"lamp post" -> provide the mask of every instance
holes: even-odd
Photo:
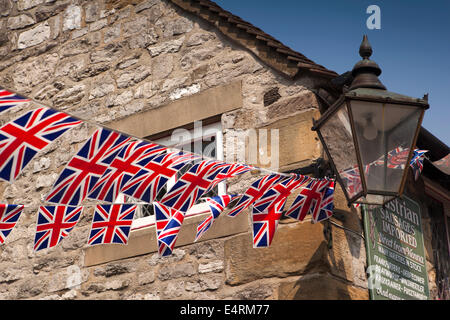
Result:
[[[381,205],[401,195],[405,185],[409,165],[425,111],[429,106],[427,98],[419,99],[406,96],[388,91],[378,78],[381,73],[379,66],[369,58],[372,54],[372,49],[365,35],[358,51],[363,60],[356,63],[352,71],[353,81],[340,97],[314,124],[312,129],[317,132],[335,173],[349,204],[354,203]]]

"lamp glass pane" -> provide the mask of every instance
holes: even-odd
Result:
[[[330,155],[335,166],[347,192],[350,199],[351,198],[363,191],[358,165],[352,132],[348,113],[346,103],[343,103],[337,111],[329,117],[321,127],[320,132]]]
[[[400,190],[403,173],[406,168],[409,154],[422,111],[422,109],[418,107],[403,105],[361,101],[355,100],[351,102],[351,109],[355,126],[355,132],[358,142],[358,147],[363,164],[366,184],[369,194],[371,191],[384,192],[399,192]],[[374,200],[382,197],[374,196]]]

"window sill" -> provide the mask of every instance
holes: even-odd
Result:
[[[158,251],[154,221],[154,217],[145,217],[133,221],[130,237],[127,245],[113,244],[91,246],[84,249],[85,256],[84,265],[88,267],[113,261],[137,256],[156,252]],[[245,232],[250,230],[247,214],[243,213],[234,218],[226,216],[224,212],[215,222],[212,227],[197,241],[199,242]],[[195,243],[194,242],[197,227],[209,214],[206,204],[197,204],[187,214],[178,236],[177,242],[175,247],[179,247]]]

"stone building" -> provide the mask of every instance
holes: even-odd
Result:
[[[37,210],[63,168],[98,126],[105,126],[133,136],[154,141],[165,141],[177,127],[189,132],[195,131],[195,122],[200,121],[214,147],[215,156],[226,160],[243,162],[271,168],[270,149],[279,150],[275,171],[284,172],[298,171],[313,176],[323,174],[310,169],[325,155],[322,146],[311,128],[311,119],[319,116],[343,89],[330,81],[339,75],[286,46],[256,27],[207,0],[0,0],[0,86],[16,91],[46,105],[86,120],[84,124],[66,133],[31,161],[14,184],[0,183],[1,201],[26,206],[20,221],[0,249],[0,299],[369,299],[365,240],[360,209],[349,207],[341,190],[337,188],[335,196],[336,215],[327,222],[312,224],[308,218],[301,222],[289,219],[281,220],[270,248],[254,249],[248,213],[232,218],[223,215],[200,241],[194,243],[196,225],[206,217],[201,203],[184,222],[173,256],[163,258],[158,255],[152,216],[142,216],[134,221],[128,245],[87,246],[87,240],[95,202],[87,201],[81,220],[68,237],[55,248],[33,252]],[[418,184],[409,176],[408,193],[420,201],[422,208],[427,265],[431,298],[442,297],[442,285],[450,272],[444,246],[448,244],[448,225],[450,206],[448,179],[441,179],[435,168],[426,165]],[[448,147],[423,129],[417,147],[431,150],[433,161],[448,155]],[[227,182],[227,193],[240,193],[263,172],[251,172]],[[258,138],[266,138],[261,132],[277,134],[277,139],[268,141],[267,153],[250,160],[250,152]],[[26,104],[2,115],[1,125],[36,105]]]

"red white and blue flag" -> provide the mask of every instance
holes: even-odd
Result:
[[[253,245],[255,248],[262,247],[269,247],[272,241],[280,218],[281,218],[285,203],[292,192],[306,184],[311,178],[301,175],[292,174],[292,176],[276,184],[267,191],[264,195],[254,202],[252,210],[253,241]]]
[[[30,111],[0,128],[0,179],[8,182],[12,182],[17,178],[20,173],[36,154],[60,136],[69,129],[81,123],[82,122],[64,113],[43,107],[32,111]]]
[[[423,163],[425,156],[424,154],[429,151],[427,150],[423,150],[415,149],[410,164],[411,169],[412,169],[415,180],[417,180],[419,177],[423,169]]]
[[[5,243],[6,238],[15,226],[18,221],[21,214],[24,208],[24,205],[0,204],[0,244]]]
[[[330,179],[330,183],[324,191],[324,195],[320,205],[320,209],[318,213],[318,214],[312,216],[312,220],[314,224],[315,223],[325,220],[329,218],[333,215],[334,203],[334,193],[335,181],[331,180]]]
[[[228,214],[228,216],[234,217],[236,216],[246,209],[265,194],[266,191],[279,182],[284,179],[284,177],[276,174],[270,174],[272,175],[267,175],[263,177],[252,183],[252,184],[245,192],[241,197],[238,202],[234,207]]]
[[[255,210],[259,212],[263,212],[276,204],[282,209],[286,201],[288,196],[294,191],[302,187],[312,179],[302,175],[292,174],[292,176],[276,184],[263,194],[259,199],[254,202],[253,206]],[[279,205],[281,201],[282,205]]]
[[[224,180],[238,176],[247,172],[254,169],[253,167],[247,165],[236,163],[232,163],[234,164],[225,164],[223,169],[217,175],[211,187],[212,188],[216,186],[216,185]]]
[[[79,205],[93,189],[93,188],[112,162],[119,151],[131,138],[113,131],[102,128],[97,130],[73,158],[69,162],[58,178],[45,200],[48,202],[66,205]]]
[[[30,100],[14,93],[4,89],[0,88],[0,113],[1,113],[11,108],[30,101]]]
[[[347,192],[350,198],[351,198],[359,193],[363,191],[363,186],[361,181],[360,172],[358,166],[354,166],[354,167],[344,170],[340,173],[341,178]]]
[[[209,190],[216,180],[217,175],[220,173],[227,164],[221,161],[215,160],[204,160],[195,164],[186,172],[178,180],[166,194],[161,198],[160,203],[175,210],[185,213],[192,207],[203,194]]]
[[[162,256],[167,256],[172,254],[178,235],[180,229],[184,219],[185,215],[184,213],[169,207],[168,207],[161,203],[155,201],[153,202],[155,215],[156,225],[156,232],[158,247],[159,254]]]
[[[41,206],[39,207],[34,245],[34,250],[37,251],[53,247],[57,245],[62,239],[68,236],[70,232],[78,222],[82,213],[83,207],[61,206]]]
[[[115,201],[125,184],[135,175],[139,172],[140,168],[137,164],[143,157],[163,153],[168,148],[152,143],[134,140],[127,143],[120,151],[114,159],[93,188],[88,197],[90,199],[111,202],[111,203]]]
[[[171,178],[180,170],[194,159],[192,154],[176,152],[172,152],[155,155],[147,156],[135,164],[140,167],[140,170],[122,187],[121,192],[129,196],[144,202],[150,203],[154,200],[170,178]]]
[[[208,204],[210,212],[210,216],[198,225],[197,230],[196,236],[194,241],[196,241],[211,227],[214,222],[226,208],[230,202],[238,198],[240,195],[223,195],[205,199],[207,204]]]
[[[325,195],[327,189],[332,181],[331,180],[323,179],[317,180],[313,179],[303,188],[301,190],[288,211],[287,210],[286,216],[302,221],[307,214],[311,214],[314,219],[319,213],[321,206],[322,201]]]
[[[113,243],[120,244],[127,244],[133,219],[137,206],[136,204],[107,204],[103,205],[97,205],[91,226],[91,229],[88,241],[88,245],[105,244],[109,244]]]
[[[252,210],[252,215],[253,247],[256,248],[266,247],[270,246],[274,236],[279,220],[282,215],[282,208],[281,208],[284,204],[284,202],[280,202],[275,205],[268,208],[262,212],[256,210],[254,206]]]

